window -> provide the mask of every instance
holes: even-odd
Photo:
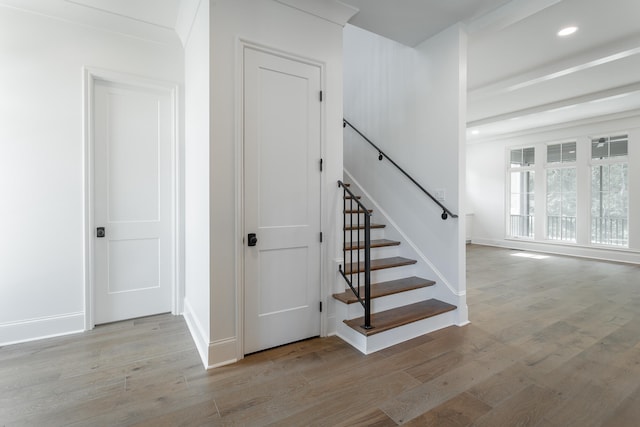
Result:
[[[547,180],[546,193],[546,218],[547,230],[546,235],[547,239],[575,242],[576,238],[577,192],[576,157],[576,141],[567,143],[555,144],[547,146],[547,165],[546,176]]]
[[[628,247],[629,234],[628,229],[628,164],[627,160],[628,148],[628,135],[606,137],[592,139],[591,146],[591,243],[598,244]]]
[[[528,148],[518,149],[511,150],[510,158],[511,160],[511,168],[519,167],[532,166],[535,164],[535,152],[533,147]]]
[[[628,135],[620,135],[621,136],[595,138],[591,140],[592,150],[592,159],[598,159],[600,160],[618,157],[627,156],[628,152]]]
[[[509,235],[512,237],[520,237],[533,238],[534,234],[534,189],[535,187],[533,166],[535,165],[535,153],[534,148],[529,148],[515,149],[510,151],[510,222]]]
[[[534,240],[549,243],[558,243],[616,248],[628,248],[633,244],[634,223],[630,223],[629,208],[631,195],[629,191],[630,168],[633,161],[634,152],[629,152],[629,135],[622,131],[598,137],[579,136],[572,140],[549,143],[540,142],[520,148],[509,147],[506,154],[506,192],[505,232],[508,237]],[[538,211],[534,210],[537,197]]]

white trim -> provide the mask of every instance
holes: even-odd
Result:
[[[210,369],[234,363],[240,360],[235,356],[238,345],[236,337],[227,338],[209,342],[208,335],[202,325],[194,314],[194,311],[187,298],[184,302],[184,316],[186,323],[205,369]],[[215,355],[217,359],[211,359]]]
[[[202,0],[181,0],[179,7],[178,15],[176,19],[175,30],[182,44],[183,48],[186,47],[189,42],[194,24],[202,2]]]
[[[36,340],[84,332],[84,312],[75,312],[59,315],[42,317],[12,322],[8,322],[0,324],[0,346],[32,341]]]
[[[208,336],[200,323],[194,313],[194,311],[187,298],[184,301],[184,311],[183,316],[197,349],[203,364],[206,368],[208,364]]]
[[[91,30],[113,34],[155,44],[168,45],[175,43],[176,34],[174,29],[163,25],[149,22],[143,20],[119,17],[111,12],[104,10],[97,12],[93,11],[88,14],[85,13],[87,9],[96,9],[77,0],[52,1],[1,0],[0,7],[7,8],[76,26],[87,28]],[[107,22],[103,19],[107,16]]]
[[[328,113],[327,91],[326,77],[327,79],[326,63],[321,61],[316,61],[315,65],[320,68],[320,89],[323,94],[323,100],[320,106],[320,152],[318,153],[323,162],[323,170],[320,171],[320,223],[318,232],[323,233],[323,241],[320,245],[320,302],[322,305],[322,310],[320,313],[320,336],[325,338],[328,327],[328,308],[329,304],[327,300],[331,297],[331,286],[327,283],[332,274],[325,274],[325,261],[329,258],[325,255],[325,251],[328,244],[328,233],[324,229],[326,217],[326,225],[331,223],[329,216],[334,212],[328,210],[331,205],[330,203],[325,203],[329,198],[327,189],[332,188],[332,184],[324,182],[328,179],[327,167],[324,163],[327,158],[327,145],[326,136],[328,132],[326,120]]]
[[[183,206],[182,202],[184,183],[182,176],[183,172],[183,163],[181,135],[180,118],[180,96],[179,85],[175,84],[170,91],[172,106],[172,117],[173,121],[172,126],[173,133],[172,160],[171,164],[172,176],[171,184],[172,210],[173,218],[172,225],[172,236],[173,250],[172,257],[174,265],[173,272],[174,274],[172,292],[172,314],[177,315],[182,314],[185,290],[185,286],[183,278],[184,270],[184,258],[182,250],[183,246],[184,238],[182,231],[184,227]]]
[[[344,27],[351,17],[358,13],[359,9],[351,5],[346,4],[336,0],[274,0],[277,2],[296,9],[314,16]]]
[[[209,344],[208,354],[211,356],[205,365],[207,370],[235,363],[239,360],[235,355],[237,344],[237,337],[232,337],[214,341]],[[217,359],[212,360],[211,357],[213,355],[217,356]]]
[[[84,237],[83,253],[84,279],[84,330],[90,330],[95,326],[93,312],[94,267],[93,262],[95,249],[93,235],[94,225],[94,201],[93,197],[94,177],[93,146],[94,148],[93,121],[93,110],[94,90],[95,82],[100,80],[158,90],[168,93],[171,100],[172,116],[171,167],[172,219],[171,223],[173,272],[172,277],[172,301],[171,306],[172,314],[177,315],[182,311],[181,303],[184,292],[184,286],[181,279],[182,270],[181,265],[182,258],[179,243],[182,236],[180,232],[180,223],[182,219],[179,208],[182,194],[179,174],[182,169],[180,165],[179,109],[178,84],[110,70],[92,67],[83,67],[83,203],[84,213],[83,217]]]
[[[381,214],[385,219],[385,221],[397,231],[405,242],[409,245],[419,258],[437,275],[439,280],[445,285],[452,294],[459,297],[465,295],[466,295],[466,289],[463,291],[459,291],[455,290],[444,276],[435,266],[392,219],[390,217],[371,196],[345,168],[343,173],[349,177],[349,181],[353,183],[374,206],[374,210]]]
[[[233,75],[236,77],[235,86],[236,107],[235,116],[236,137],[235,144],[235,161],[236,179],[235,198],[237,214],[235,220],[234,228],[236,232],[235,246],[236,288],[236,360],[244,359],[244,303],[245,297],[244,288],[244,237],[245,233],[244,222],[244,118],[243,112],[244,104],[244,51],[246,44],[242,39],[236,38],[235,56],[236,71]]]
[[[93,75],[87,68],[83,68],[83,181],[83,229],[84,233],[83,250],[83,268],[84,284],[83,288],[84,294],[84,312],[85,316],[84,329],[89,330],[94,327],[92,304],[93,298],[93,285],[92,280],[94,268],[93,263],[94,244],[92,231],[94,228],[93,215],[94,209],[93,192],[89,190],[94,187],[93,176],[92,172],[94,168],[92,160],[93,156],[92,143],[89,142],[93,140],[92,131],[93,129],[91,125],[93,119],[92,110],[90,107],[93,103],[94,93],[94,79]]]
[[[320,71],[320,81],[321,91],[325,89],[326,66],[324,62],[269,46],[251,41],[240,36],[236,40],[236,78],[235,87],[236,105],[235,118],[236,136],[235,140],[236,202],[237,213],[234,227],[236,231],[235,247],[236,259],[236,357],[235,362],[244,358],[244,297],[245,293],[244,276],[244,236],[246,232],[244,225],[245,212],[244,205],[244,80],[244,50],[248,48],[318,67]],[[320,335],[323,336],[327,329],[327,291],[324,281],[325,275],[323,269],[324,263],[323,246],[320,250],[320,299],[323,303],[323,311],[319,313],[320,317]],[[326,151],[325,137],[326,101],[320,107],[320,155],[325,158]],[[323,176],[320,177],[320,228],[319,232],[323,230],[324,206],[323,202],[326,190],[324,185]]]

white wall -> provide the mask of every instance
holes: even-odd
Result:
[[[82,66],[101,68],[179,83],[183,80],[182,54],[178,40],[171,46],[149,42],[6,8],[0,6],[0,344],[84,330],[83,191],[83,123]]]
[[[570,255],[629,262],[640,263],[640,116],[604,120],[599,118],[558,129],[540,129],[509,136],[500,139],[471,144],[467,148],[467,190],[468,208],[474,215],[472,241],[476,243],[528,250],[535,250]],[[587,150],[584,159],[589,159],[590,142],[589,137],[606,135],[620,132],[629,132],[629,217],[630,223],[629,250],[613,249],[609,250],[600,248],[589,247],[588,242],[580,241],[576,244],[554,243],[547,241],[533,242],[522,239],[511,239],[506,237],[507,183],[507,174],[506,170],[507,152],[510,147],[527,146],[536,146],[536,167],[544,174],[545,144],[576,140],[579,145],[578,149]],[[588,169],[582,174],[577,186],[587,191],[590,187]],[[589,202],[579,195],[578,205],[589,211]],[[536,205],[544,204],[544,200],[537,196]],[[538,236],[544,234],[542,227],[537,227]],[[544,189],[536,187],[537,194],[541,194]],[[542,225],[541,221],[536,221],[536,226]]]
[[[211,3],[211,30],[210,121],[211,125],[209,161],[210,211],[210,330],[207,366],[215,366],[231,362],[242,357],[242,340],[239,309],[243,303],[240,291],[241,279],[242,230],[239,205],[242,155],[241,112],[240,108],[242,67],[241,56],[241,40],[257,44],[321,62],[324,66],[323,84],[325,92],[323,136],[323,149],[326,167],[323,176],[323,228],[328,233],[324,248],[323,280],[326,298],[327,281],[334,279],[333,264],[327,260],[336,258],[338,252],[336,212],[338,193],[335,183],[341,175],[342,163],[342,26],[271,0],[223,0]]]
[[[210,178],[209,162],[210,144],[210,32],[209,28],[210,18],[209,1],[203,0],[193,2],[197,11],[186,36],[184,53],[185,69],[185,294],[184,315],[203,361],[207,362],[210,331],[210,313],[209,309],[210,291],[210,203],[212,199],[209,182]]]
[[[386,212],[435,267],[436,281],[445,283],[462,298],[456,302],[466,310],[464,295],[466,289],[464,243],[464,166],[465,160],[463,131],[466,111],[466,34],[457,26],[451,27],[413,49],[352,26],[346,26],[344,38],[344,98],[345,118],[357,127],[429,191],[444,190],[446,198],[444,204],[455,213],[461,213],[460,218],[443,221],[440,217],[442,210],[422,193],[387,161],[378,162],[376,151],[347,128],[345,132],[345,168]]]

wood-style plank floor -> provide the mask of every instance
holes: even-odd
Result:
[[[152,426],[260,425],[295,426],[468,426],[640,426],[640,267],[557,256],[516,256],[528,253],[478,246],[468,246],[468,301],[471,324],[463,328],[451,327],[365,357],[335,337],[300,342],[250,356],[235,365],[204,371],[182,317],[164,315],[101,326],[87,333],[0,348],[0,426],[100,426],[129,425]]]

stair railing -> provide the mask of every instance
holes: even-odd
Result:
[[[378,151],[378,160],[381,161],[385,158],[403,174],[425,194],[443,210],[441,216],[442,220],[446,220],[450,216],[455,219],[459,217],[447,208],[412,177],[393,160],[377,146],[366,136],[346,119],[343,119],[343,127],[349,126],[351,128],[366,141]]]
[[[370,232],[371,224],[371,213],[347,186],[340,179],[337,186],[343,188],[343,263],[339,267],[339,271],[358,300],[364,308],[364,329],[372,329],[371,320],[371,300],[370,293],[371,281],[370,276],[371,266],[370,252],[371,246]],[[361,295],[361,255],[360,250],[364,249],[364,295]],[[349,252],[350,267],[348,272],[346,267],[347,253]],[[347,251],[347,231],[349,231],[350,250]],[[359,221],[362,213],[364,224]],[[351,220],[347,223],[348,214]],[[361,230],[364,235],[361,241]],[[364,247],[361,247],[361,242],[364,242]]]

